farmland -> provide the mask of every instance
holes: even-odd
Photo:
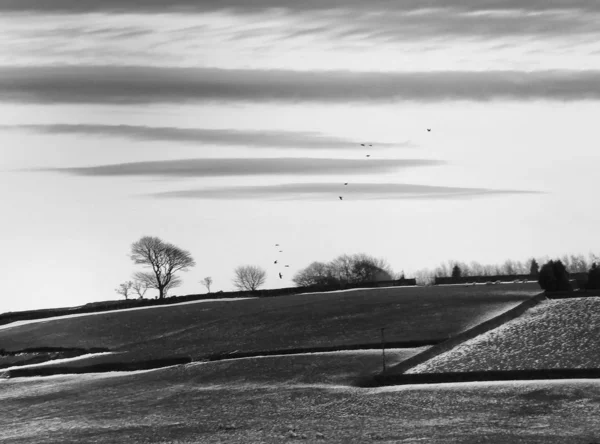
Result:
[[[0,441],[14,443],[178,443],[319,442],[338,443],[357,442],[498,443],[587,443],[599,441],[600,383],[596,380],[536,381],[414,385],[362,389],[353,385],[357,377],[381,371],[379,327],[386,326],[386,342],[445,338],[501,313],[540,292],[536,285],[504,285],[492,286],[376,289],[229,302],[210,302],[99,314],[31,323],[0,330],[0,346],[11,351],[33,346],[108,347],[111,352],[71,362],[73,366],[110,359],[116,360],[184,353],[199,358],[213,352],[238,350],[255,351],[326,345],[371,344],[373,349],[270,356],[200,362],[154,370],[6,379],[0,381]],[[393,366],[428,347],[407,349],[397,347],[386,350],[386,365]]]
[[[539,292],[536,284],[513,284],[488,287],[397,287],[299,295],[276,298],[250,299],[233,302],[218,301],[192,304],[163,306],[149,309],[93,314],[64,319],[46,320],[0,330],[0,347],[10,351],[34,347],[72,347],[83,348],[102,347],[118,353],[121,360],[151,359],[174,355],[189,355],[195,360],[214,353],[241,351],[258,351],[314,347],[348,346],[363,343],[367,348],[378,347],[380,340],[380,328],[385,327],[386,343],[416,342],[438,342],[500,312],[505,311]]]
[[[569,368],[600,368],[600,299],[600,298],[582,298],[547,300],[529,310],[523,315],[495,329],[470,340],[408,371],[410,373],[500,370]]]

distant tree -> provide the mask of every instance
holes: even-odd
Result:
[[[181,281],[174,274],[180,271],[186,271],[196,264],[188,251],[183,250],[170,243],[166,243],[157,237],[146,236],[131,245],[131,259],[137,264],[143,265],[151,268],[150,272],[139,272],[134,275],[135,279],[144,283],[150,288],[156,288],[159,292],[159,299],[163,299],[169,289],[179,285]]]
[[[134,284],[132,281],[127,281],[125,282],[120,284],[118,288],[114,290],[116,291],[115,292],[125,297],[126,301],[131,293],[131,289]]]
[[[512,260],[508,259],[503,264],[501,268],[502,273],[500,274],[507,275],[512,275],[516,274],[517,266],[516,262]]]
[[[254,291],[264,284],[266,277],[266,271],[258,266],[247,265],[245,266],[239,266],[234,270],[235,276],[233,280],[235,287],[242,291]]]
[[[210,277],[205,277],[202,282],[203,285],[207,288],[207,292],[210,293],[210,288],[213,282],[212,278]]]
[[[588,279],[587,283],[586,288],[591,290],[596,289],[600,289],[600,267],[595,261],[591,267],[588,273]]]
[[[454,279],[460,279],[462,275],[462,271],[459,265],[457,264],[455,264],[452,269],[451,277]]]
[[[318,286],[329,286],[336,287],[339,285],[339,281],[334,277],[332,268],[329,265],[322,262],[315,261],[305,268],[297,272],[292,279],[292,280],[296,285],[301,287]]]
[[[539,265],[535,258],[531,260],[531,263],[529,269],[529,273],[531,277],[537,277],[539,273]]]
[[[360,283],[391,280],[393,272],[385,260],[375,258],[365,254],[359,254],[350,258],[352,263],[350,281],[354,283]]]
[[[562,261],[558,260],[555,261],[551,260],[543,265],[540,270],[538,280],[541,288],[547,291],[567,291],[572,290],[567,270]]]
[[[328,264],[331,269],[333,275],[338,281],[340,285],[344,286],[353,280],[353,270],[354,262],[353,258],[349,255],[343,254],[334,259]]]
[[[135,292],[138,295],[139,299],[143,299],[148,289],[148,287],[146,283],[139,280],[135,280],[137,281],[133,282],[132,288]]]

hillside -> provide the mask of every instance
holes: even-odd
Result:
[[[530,309],[521,316],[495,329],[474,338],[406,372],[412,373],[536,369],[600,368],[600,297],[548,300]]]
[[[101,359],[138,360],[177,355],[191,356],[195,361],[214,353],[342,346],[357,344],[378,347],[380,342],[380,328],[385,327],[386,342],[397,347],[411,341],[423,344],[438,342],[515,305],[540,292],[536,284],[512,284],[484,287],[397,287],[299,295],[276,298],[243,300],[232,302],[218,301],[156,307],[147,309],[109,312],[60,319],[46,320],[0,329],[0,348],[11,351],[34,347],[74,347],[87,349],[101,347],[117,353]]]

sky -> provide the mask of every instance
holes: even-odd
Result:
[[[292,275],[314,261],[329,261],[341,254],[365,253],[386,259],[395,271],[409,273],[450,260],[489,262],[600,251],[597,169],[600,161],[596,130],[600,87],[600,5],[596,0],[369,0],[170,0],[0,0],[0,186],[2,251],[0,267],[3,284],[0,312],[76,305],[120,298],[113,289],[142,269],[129,259],[130,245],[143,236],[157,236],[190,252],[197,265],[180,276],[184,283],[171,294],[206,293],[200,281],[207,276],[213,277],[212,291],[233,290],[233,269],[240,265],[259,265],[267,271],[266,288],[293,287]]]

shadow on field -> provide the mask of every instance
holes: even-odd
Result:
[[[362,377],[357,379],[356,384],[357,387],[374,387],[392,385],[425,384],[469,382],[492,381],[544,380],[563,379],[595,379],[600,378],[600,368],[589,368],[587,369],[537,369],[498,371],[451,372],[441,373],[399,374],[390,375],[380,374]]]

